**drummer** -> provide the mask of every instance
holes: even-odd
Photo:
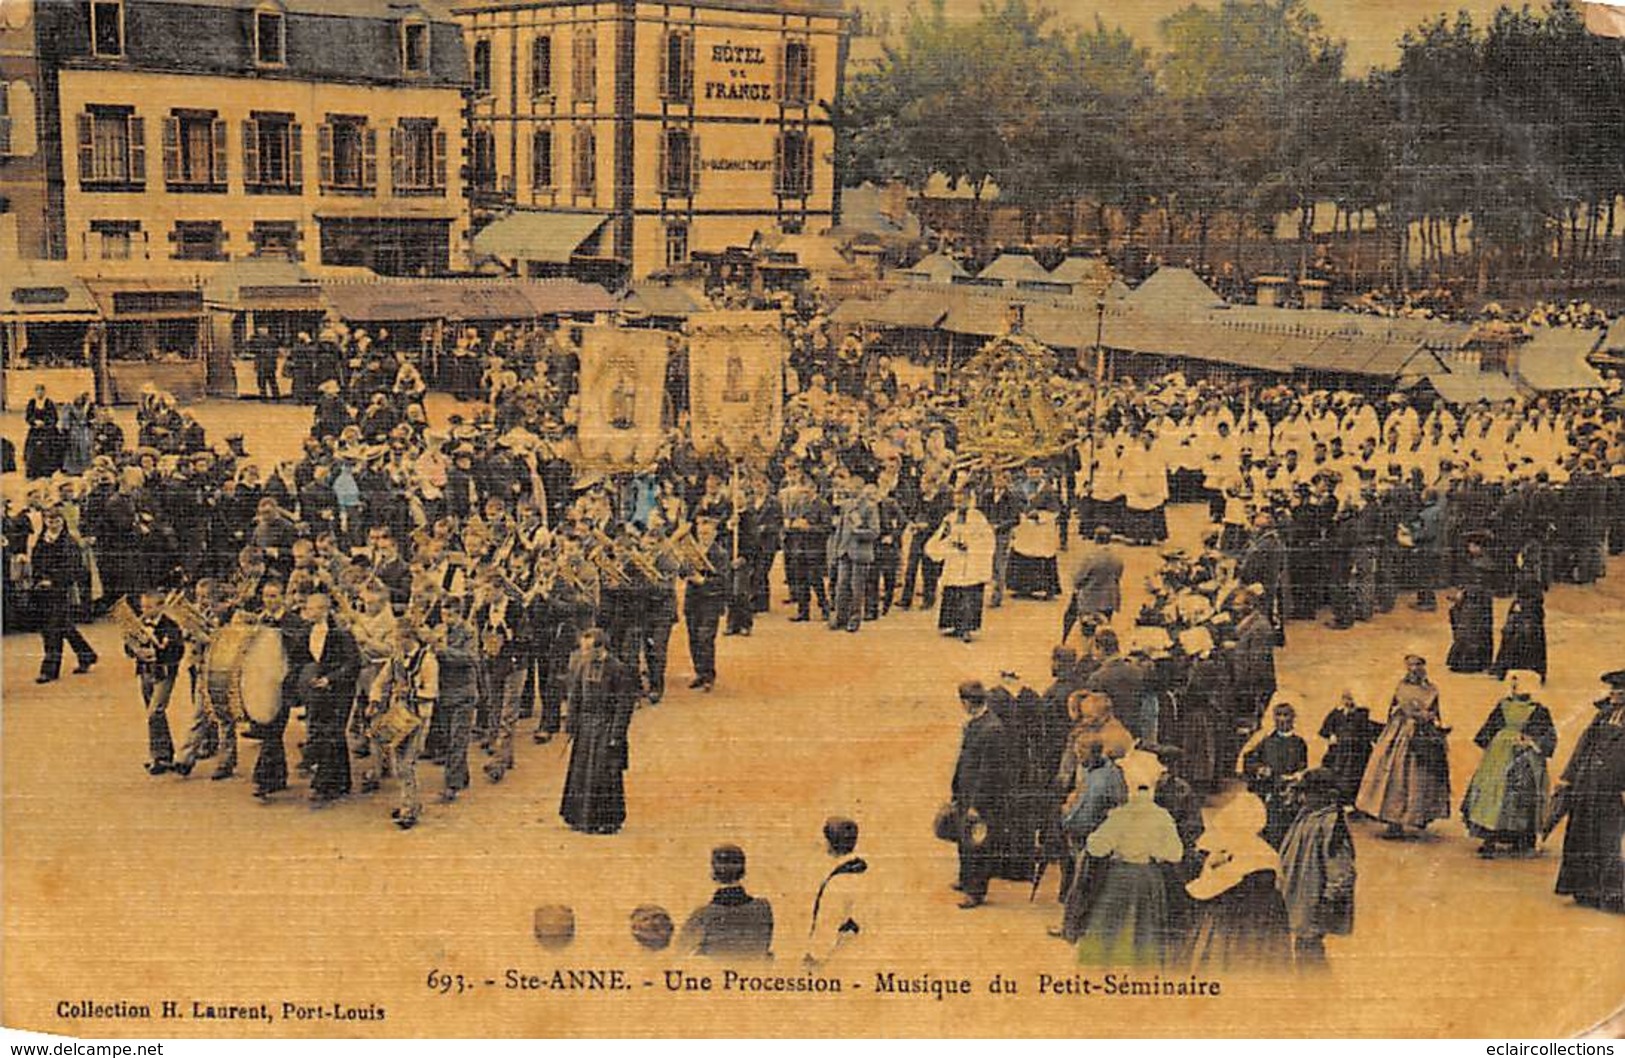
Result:
[[[231,608],[216,580],[204,577],[195,584],[192,601],[205,622],[186,631],[190,651],[187,662],[194,710],[190,732],[174,770],[183,777],[189,775],[199,760],[219,756],[211,780],[223,780],[233,775],[237,764],[238,746],[236,719],[228,702],[214,701],[208,690],[206,661],[209,649],[222,617]]]
[[[381,772],[386,768],[400,783],[400,801],[391,813],[396,826],[403,830],[411,829],[420,820],[421,804],[416,768],[439,695],[440,679],[438,657],[428,642],[429,636],[419,625],[415,616],[402,617],[393,632],[391,653],[367,688],[367,732],[377,764],[364,780],[363,791],[378,789]]]

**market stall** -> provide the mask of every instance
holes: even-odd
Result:
[[[87,282],[103,320],[94,342],[98,401],[102,403],[134,403],[144,386],[152,385],[184,402],[202,399],[208,391],[210,375],[229,372],[229,354],[224,349],[218,354],[222,362],[211,366],[214,348],[201,286],[184,280],[123,280],[95,279]]]

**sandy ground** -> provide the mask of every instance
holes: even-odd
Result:
[[[86,630],[105,660],[93,673],[37,689],[38,638],[6,638],[3,660],[4,1023],[82,1035],[1246,1035],[1549,1036],[1585,1031],[1625,999],[1625,919],[1580,909],[1551,894],[1561,830],[1541,858],[1484,863],[1456,820],[1416,843],[1375,842],[1371,824],[1356,825],[1359,865],[1356,933],[1329,941],[1331,970],[1318,978],[1224,979],[1217,999],[1039,995],[1038,974],[1072,975],[1072,951],[1045,933],[1057,919],[1053,875],[1032,903],[1025,885],[995,882],[985,909],[958,911],[952,847],[933,840],[929,825],[945,794],[960,736],[955,684],[1012,670],[1041,687],[1063,606],[1020,601],[990,613],[984,637],[969,647],[937,636],[931,614],[896,613],[852,636],[788,622],[777,577],[774,608],[751,637],[721,639],[719,687],[710,696],[683,690],[690,672],[681,628],[673,639],[669,698],[633,721],[627,828],[615,838],[573,834],[556,817],[567,747],[520,745],[518,769],[496,787],[476,773],[474,790],[451,809],[434,805],[414,832],[390,826],[391,790],[312,812],[299,785],[268,806],[251,799],[246,773],[258,746],[246,740],[238,779],[148,777],[138,688],[110,624]],[[709,897],[708,850],[721,840],[741,843],[751,859],[747,887],[773,901],[778,922],[773,973],[798,978],[813,894],[827,867],[819,826],[835,812],[861,821],[874,920],[850,958],[826,972],[844,986],[841,996],[725,992],[719,968],[638,951],[626,930],[629,911],[643,903],[663,904],[679,920]],[[1407,647],[1419,643],[1436,661],[1458,798],[1479,756],[1469,738],[1499,694],[1494,680],[1446,674],[1447,618],[1401,609],[1348,633],[1295,624],[1280,658],[1283,687],[1297,690],[1308,734],[1348,683],[1385,698]],[[1558,720],[1560,769],[1600,692],[1597,674],[1624,664],[1625,564],[1614,562],[1601,585],[1556,588],[1548,601],[1553,680],[1541,695]],[[62,1019],[60,1002],[145,1003],[158,1015],[164,1000],[269,1005],[273,1021]],[[202,406],[212,437],[223,424],[246,427],[251,451],[277,457],[294,454],[309,413],[234,403]],[[624,969],[629,987],[607,993],[505,989],[506,970],[550,974],[555,967]],[[579,936],[566,952],[543,950],[530,935],[534,908],[557,901],[575,908]],[[968,997],[875,995],[876,971],[972,981]],[[282,1003],[385,1011],[383,1021],[285,1018]],[[664,970],[713,975],[711,992],[669,993]],[[1195,543],[1205,512],[1183,507],[1171,517],[1177,543]],[[1156,555],[1129,550],[1131,613]],[[444,995],[428,986],[431,970],[464,977]],[[1016,983],[1016,995],[990,993],[995,973]],[[422,773],[431,798],[441,777],[432,767]],[[19,415],[7,414],[0,427],[16,435]]]

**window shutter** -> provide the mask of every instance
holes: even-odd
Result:
[[[322,187],[331,187],[334,182],[334,129],[330,123],[323,123],[318,128],[319,166],[319,181]]]
[[[389,140],[390,168],[392,184],[392,191],[398,193],[405,185],[405,161],[403,155],[403,134],[401,128],[392,125],[389,129]]]
[[[179,142],[180,128],[179,119],[171,116],[163,118],[162,144],[164,181],[174,183],[181,181],[180,146]]]
[[[302,126],[298,123],[291,123],[287,128],[287,179],[289,186],[296,188],[302,187],[303,180]]]
[[[781,196],[785,193],[786,180],[785,165],[786,161],[785,142],[785,135],[781,133],[774,139],[774,193]]]
[[[816,59],[817,53],[810,38],[806,46],[806,64],[804,100],[810,104],[816,101],[818,92],[817,64]]]
[[[257,121],[250,119],[242,122],[243,152],[243,179],[245,186],[261,184],[259,148],[259,130]]]
[[[684,36],[682,53],[683,67],[681,84],[682,88],[682,98],[684,102],[692,102],[694,98],[695,56],[695,34],[691,32]]]
[[[787,54],[788,48],[787,43],[781,43],[777,50],[777,60],[775,74],[775,97],[781,104],[787,100]]]
[[[700,137],[696,134],[690,134],[690,197],[697,195],[700,185],[700,176],[702,171],[700,148]]]
[[[362,185],[367,190],[375,190],[377,186],[377,131],[375,127],[369,126],[363,129],[363,162]]]
[[[228,148],[227,125],[224,120],[217,119],[212,122],[213,167],[211,171],[212,183],[216,185],[225,185],[228,181]]]
[[[662,129],[657,139],[657,179],[656,184],[658,192],[662,195],[671,194],[670,165],[670,144],[671,134],[669,130]]]
[[[79,175],[81,181],[90,181],[96,179],[95,164],[94,135],[93,117],[89,114],[79,114],[77,118]]]
[[[669,29],[662,38],[659,50],[659,98],[665,101],[672,101],[675,97],[671,90],[672,86],[672,72],[670,68],[670,56],[673,33]]]
[[[800,185],[800,194],[805,197],[811,194],[813,179],[814,144],[812,135],[809,131],[804,133],[801,141],[802,155],[802,161]]]
[[[146,146],[143,117],[132,115],[127,118],[129,170],[128,176],[131,183],[144,184],[146,177]]]
[[[448,142],[446,130],[436,128],[433,132],[433,145],[434,165],[432,177],[434,189],[443,191],[447,186],[447,170]]]

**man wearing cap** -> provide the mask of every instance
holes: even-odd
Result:
[[[745,852],[736,845],[726,844],[714,848],[711,855],[711,874],[718,887],[710,902],[692,913],[680,932],[676,948],[679,953],[738,960],[771,958],[774,922],[770,901],[749,895],[741,883],[746,873]]]
[[[1548,834],[1564,817],[1568,820],[1556,890],[1584,906],[1625,914],[1625,860],[1620,851],[1625,836],[1625,670],[1615,670],[1600,677],[1609,688],[1607,696],[1594,703],[1596,712],[1573,752],[1554,795],[1554,808],[1543,828]]]

